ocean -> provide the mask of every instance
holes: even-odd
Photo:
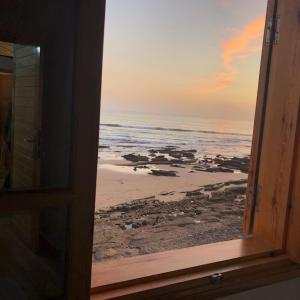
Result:
[[[103,160],[120,160],[124,154],[149,154],[147,150],[169,146],[174,146],[183,150],[196,149],[198,152],[197,157],[222,155],[231,157],[235,156],[242,157],[250,155],[253,126],[253,122],[249,121],[212,119],[207,118],[167,115],[159,115],[135,113],[101,113],[100,133],[99,144],[99,157]]]

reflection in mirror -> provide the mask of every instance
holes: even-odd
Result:
[[[57,48],[45,50],[39,46],[13,44],[0,41],[0,176],[0,190],[32,189],[48,187],[64,187],[68,184],[69,156],[70,119],[66,112],[66,108],[70,110],[68,98],[65,93],[68,87],[62,77],[66,78],[64,71],[58,72],[62,67],[63,54],[57,56]]]
[[[3,54],[1,64],[4,64],[3,71],[0,78],[1,86],[1,156],[1,188],[10,188],[35,187],[39,185],[39,144],[40,122],[40,55],[39,47],[15,45],[2,43]]]
[[[0,285],[6,289],[5,299],[28,299],[32,300],[49,299],[60,299],[64,291],[64,280],[66,237],[67,209],[63,208],[46,208],[46,209],[5,214],[0,214],[0,224],[1,228],[0,237]]]

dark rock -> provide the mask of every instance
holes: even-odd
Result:
[[[247,189],[247,187],[245,186],[233,186],[235,187],[230,187],[225,189],[226,194],[228,192],[236,194],[245,194]]]
[[[214,191],[218,190],[226,185],[223,183],[216,183],[218,184],[213,184],[204,186],[204,190],[210,192],[210,191]]]
[[[176,177],[177,175],[175,171],[161,170],[151,170],[151,173],[149,174],[156,176],[165,176]]]
[[[221,172],[230,173],[234,173],[234,170],[222,167],[210,167],[212,168],[208,168],[204,171],[214,173]]]
[[[156,157],[152,159],[151,158],[151,162],[156,163],[164,163],[170,161],[164,156],[158,156]]]
[[[149,160],[150,159],[146,156],[137,155],[133,154],[130,154],[122,156],[124,158],[129,161],[134,162],[148,162]]]
[[[184,166],[177,164],[173,163],[175,164],[171,164],[172,167],[179,168],[186,168]]]
[[[111,147],[109,146],[103,145],[99,145],[98,148],[101,149],[107,149]]]
[[[186,193],[186,196],[189,197],[193,197],[203,195],[205,195],[199,190],[195,191],[191,191]]]

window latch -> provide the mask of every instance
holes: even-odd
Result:
[[[221,285],[223,282],[223,274],[221,273],[216,273],[212,275],[211,278],[211,283],[214,285]]]

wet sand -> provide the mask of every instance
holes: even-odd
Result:
[[[154,196],[161,201],[175,201],[181,198],[183,192],[194,190],[204,185],[220,183],[232,180],[246,179],[248,174],[240,173],[212,173],[196,171],[192,171],[193,165],[184,165],[183,168],[172,167],[167,165],[161,165],[149,166],[149,169],[139,169],[135,172],[132,166],[126,166],[123,161],[100,161],[98,170],[96,198],[96,209],[104,208],[116,205],[133,200],[139,199],[143,199]],[[149,175],[150,169],[154,169],[172,170],[177,172],[177,177],[170,177]]]

